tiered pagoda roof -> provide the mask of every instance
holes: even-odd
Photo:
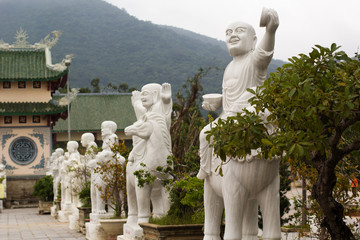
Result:
[[[56,44],[62,32],[52,31],[52,38],[48,35],[38,43],[32,45],[27,42],[27,33],[21,29],[15,34],[16,41],[12,44],[5,43],[0,39],[0,83],[5,82],[19,82],[23,81],[28,82],[33,82],[37,81],[44,82],[48,82],[48,90],[51,91],[51,95],[60,87],[64,87],[67,81],[68,73],[68,67],[70,64],[72,56],[68,54],[62,62],[56,64],[52,64],[51,53],[51,48]],[[66,118],[67,105],[59,105],[56,101],[51,100],[48,102],[36,102],[32,101],[20,102],[0,102],[0,115],[4,116],[27,115],[55,115]]]
[[[45,49],[0,49],[0,81],[54,81],[60,79],[65,76],[68,72],[67,68],[65,68],[61,71],[57,71],[50,68],[46,66],[46,62]]]
[[[59,87],[64,87],[67,80],[68,69],[67,67],[71,61],[72,55],[67,55],[65,59],[60,63],[52,64],[51,53],[51,47],[55,46],[62,32],[56,31],[52,32],[53,37],[47,36],[38,43],[32,45],[27,42],[27,36],[26,32],[20,29],[15,36],[16,40],[12,45],[0,41],[0,82],[8,81],[12,82],[17,81],[52,81],[52,91],[56,90]]]

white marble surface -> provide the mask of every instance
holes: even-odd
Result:
[[[111,213],[101,213],[103,214],[95,213],[90,213],[90,222],[88,223],[86,223],[86,238],[89,240],[106,240],[107,236],[106,232],[104,230],[101,226],[100,222],[98,221],[101,219],[108,219],[112,217],[114,215]]]
[[[86,239],[89,240],[106,240],[107,236],[106,232],[102,228],[100,223],[94,223],[90,222],[85,224],[86,228]]]
[[[58,192],[58,187],[61,180],[61,167],[63,159],[64,150],[61,148],[57,148],[54,153],[55,153],[54,159],[51,166],[52,169],[53,183],[54,201],[57,200]]]
[[[97,165],[96,161],[97,145],[95,142],[95,136],[91,133],[84,133],[81,138],[81,142],[82,146],[86,148],[85,155],[85,162],[86,166],[90,169],[91,175],[91,180],[90,178],[91,183],[90,188],[91,199],[92,213],[96,213],[97,211],[97,201],[103,201],[97,193],[96,180],[99,176],[100,175],[93,171],[95,169]]]
[[[205,216],[204,240],[220,240],[219,234],[220,230],[219,225],[223,209],[225,206],[225,219],[226,225],[224,239],[258,239],[257,216],[257,206],[261,206],[264,222],[263,239],[281,239],[279,208],[279,179],[278,160],[268,161],[256,158],[256,150],[244,160],[234,159],[223,165],[223,178],[215,172],[216,167],[220,165],[221,160],[213,154],[213,150],[207,141],[205,132],[211,129],[210,123],[200,132],[200,148],[201,166],[198,175],[198,179],[205,179],[204,194]],[[235,22],[229,25],[226,30],[226,44],[230,54],[233,58],[224,71],[221,99],[219,95],[205,96],[202,106],[205,110],[213,111],[222,106],[222,111],[218,119],[233,116],[247,108],[253,110],[248,101],[253,95],[245,90],[249,88],[254,89],[262,84],[266,78],[267,68],[272,58],[275,40],[275,33],[279,24],[278,16],[275,10],[269,9],[264,9],[261,22],[267,29],[261,42],[256,47],[257,37],[252,26],[243,22]]]
[[[69,216],[69,228],[73,230],[79,231],[80,230],[79,225],[79,215],[75,215],[73,214]]]
[[[138,223],[147,222],[151,214],[150,207],[150,200],[153,206],[153,216],[158,217],[164,215],[168,210],[170,205],[167,190],[160,184],[163,179],[170,177],[154,170],[159,166],[165,167],[167,158],[171,153],[171,146],[170,127],[172,107],[171,92],[171,85],[167,83],[159,84],[152,83],[143,86],[141,92],[135,91],[132,94],[132,103],[138,120],[132,125],[125,128],[125,134],[133,137],[133,149],[129,156],[129,162],[127,166],[127,183],[128,219],[126,226],[124,229],[124,236],[134,239],[138,238],[137,234],[140,234]],[[143,187],[137,186],[137,180],[133,173],[137,170],[142,170],[149,171],[157,179],[151,184],[147,184]],[[125,228],[131,235],[127,234]],[[145,164],[145,167],[140,164]]]
[[[99,163],[104,163],[110,161],[117,161],[124,165],[125,160],[122,156],[118,154],[114,158],[114,152],[112,152],[111,148],[114,144],[118,144],[118,138],[116,134],[117,126],[116,122],[110,121],[104,121],[101,125],[102,141],[103,139],[102,151],[98,153],[95,158],[89,161],[88,166],[93,169],[97,167]],[[106,205],[105,201],[100,197],[104,193],[98,189],[100,188],[105,189],[106,184],[103,180],[103,176],[99,173],[92,172],[92,178],[91,176],[92,184],[91,190],[92,202],[92,213],[97,213],[102,214],[107,213],[105,209],[105,205]],[[108,206],[108,213],[114,213],[113,206],[110,198],[107,202]]]
[[[69,222],[69,217],[72,213],[72,211],[70,210],[60,210],[58,213],[58,221],[63,222]]]

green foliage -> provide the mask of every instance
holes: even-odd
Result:
[[[53,179],[51,175],[47,175],[36,181],[34,188],[33,195],[39,197],[40,200],[45,201],[52,201],[54,197],[53,190]]]
[[[93,89],[93,93],[99,93],[100,91],[100,85],[99,87],[100,80],[99,78],[95,78],[91,80],[91,85]]]
[[[192,216],[192,223],[203,223],[204,219],[204,213],[203,196],[204,192],[203,185],[204,187],[204,182],[195,177],[188,177],[178,181],[174,183],[171,189],[170,194],[171,206],[168,215],[174,218],[184,218],[188,215]]]
[[[150,223],[161,225],[175,225],[194,224],[203,224],[203,221],[194,221],[193,215],[190,213],[185,213],[181,218],[177,217],[175,217],[172,215],[166,215],[162,217],[158,218],[156,218],[150,217],[149,222]]]
[[[269,140],[269,134],[261,117],[255,113],[245,109],[243,113],[237,113],[237,115],[226,119],[219,119],[216,123],[212,123],[213,127],[210,131],[206,132],[208,134],[206,138],[210,142],[211,137],[215,140],[210,144],[214,148],[214,152],[218,154],[222,161],[226,161],[228,156],[235,158],[244,158],[251,153],[251,150],[255,149],[262,148],[265,158],[269,157],[267,151],[271,143]]]
[[[61,182],[59,182],[57,188],[57,193],[56,200],[61,200]]]
[[[0,185],[2,183],[5,178],[6,177],[1,177],[0,180]]]
[[[130,151],[125,145],[124,140],[119,143],[111,147],[113,154],[112,158],[104,162],[98,162],[98,166],[93,171],[101,174],[102,178],[105,183],[105,189],[102,189],[101,186],[97,186],[102,193],[101,197],[106,203],[109,199],[113,205],[107,207],[112,207],[115,211],[115,216],[120,216],[122,211],[124,210],[127,215],[127,208],[126,201],[123,203],[120,197],[120,192],[126,193],[126,167],[127,161],[123,164],[119,161],[116,160],[120,155],[127,159]],[[122,209],[123,205],[124,209]]]
[[[84,207],[91,207],[91,182],[89,181],[87,182],[86,182],[84,187],[79,193],[79,199],[81,200],[83,208]]]
[[[199,106],[202,93],[202,87],[201,80],[206,77],[211,68],[205,69],[200,68],[196,74],[192,77],[188,78],[186,82],[183,86],[183,91],[178,91],[176,95],[176,100],[173,105],[174,114],[172,116],[172,122],[170,131],[172,139],[172,150],[173,156],[172,158],[174,166],[174,174],[175,180],[189,175],[193,176],[198,172],[200,159],[198,154],[199,146],[199,139],[198,137],[202,128],[207,124],[202,117]]]
[[[289,165],[288,163],[283,161],[284,162],[281,162],[279,171],[280,175],[280,207],[281,225],[283,225],[287,223],[290,219],[283,216],[288,213],[289,213],[291,204],[290,203],[289,199],[286,197],[286,193],[291,190],[291,175],[289,169]]]
[[[151,171],[148,168],[147,170],[146,164],[142,163],[140,163],[140,165],[142,168],[143,169],[137,170],[133,173],[138,180],[138,186],[140,187],[144,187],[145,184],[151,184],[157,179],[155,175],[153,175]],[[159,169],[160,171],[158,172],[161,172],[161,170]]]

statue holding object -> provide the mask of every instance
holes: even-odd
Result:
[[[244,159],[230,159],[223,167],[223,178],[214,171],[221,163],[221,159],[213,154],[213,150],[207,141],[205,132],[211,129],[211,123],[200,132],[200,148],[201,166],[197,178],[205,179],[204,186],[205,221],[204,240],[220,240],[220,224],[222,212],[225,206],[225,219],[226,225],[224,239],[241,239],[252,240],[258,239],[257,212],[259,203],[264,221],[263,239],[281,239],[280,225],[279,176],[279,161],[275,159],[266,160],[257,158],[256,150]],[[279,24],[278,16],[275,10],[263,8],[260,25],[266,27],[266,32],[260,44],[256,47],[257,38],[253,27],[247,23],[237,22],[230,24],[226,30],[226,44],[230,54],[233,58],[226,68],[224,73],[222,87],[222,94],[205,95],[202,106],[205,110],[213,111],[222,105],[222,112],[216,121],[220,118],[224,119],[242,112],[244,108],[250,111],[255,111],[248,101],[253,95],[245,89],[254,88],[263,84],[267,74],[267,69],[273,55],[275,40],[275,33]],[[212,206],[220,206],[215,208]]]

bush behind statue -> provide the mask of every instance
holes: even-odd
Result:
[[[36,181],[35,185],[34,186],[34,190],[33,195],[39,197],[40,200],[43,201],[53,201],[54,196],[53,189],[53,178],[51,175],[47,175]]]

